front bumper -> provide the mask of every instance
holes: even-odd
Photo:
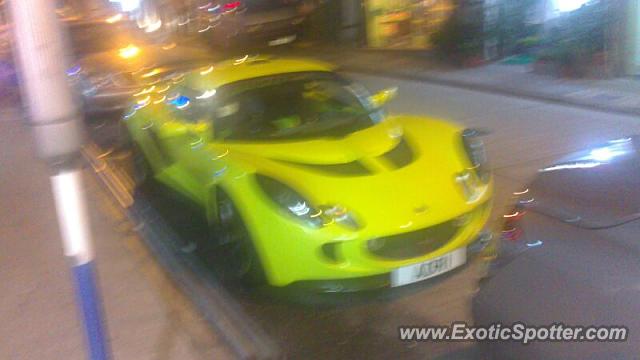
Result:
[[[381,236],[392,237],[399,233],[381,224],[377,226],[367,226],[359,231],[350,231],[336,224],[317,229],[308,228],[274,208],[268,199],[255,199],[260,190],[247,191],[252,185],[248,184],[235,189],[244,189],[234,194],[233,189],[226,189],[234,200],[250,233],[270,284],[276,286],[285,286],[304,281],[338,281],[347,283],[346,288],[368,288],[388,285],[389,275],[393,270],[433,259],[460,248],[470,246],[469,252],[477,252],[477,245],[472,245],[484,229],[491,211],[491,184],[487,186],[482,196],[473,204],[459,210],[458,215],[468,214],[472,217],[450,239],[425,253],[419,253],[409,257],[398,258],[384,257],[374,254],[368,247],[369,241]],[[434,224],[425,223],[407,231],[419,231]],[[350,283],[364,283],[364,286],[349,286]],[[333,251],[325,251],[328,246]],[[445,220],[452,221],[456,216]]]
[[[239,46],[262,46],[278,44],[278,40],[291,39],[281,43],[282,45],[291,42],[299,37],[302,31],[302,24],[305,19],[296,17],[277,21],[256,23],[252,24],[237,25],[239,28],[234,31],[230,29],[222,28],[217,30],[225,34],[231,41],[230,45]]]
[[[389,273],[355,278],[332,280],[321,280],[299,281],[292,283],[288,288],[326,293],[337,292],[353,292],[386,288],[391,288],[391,278]],[[449,274],[459,271],[467,266],[478,256],[482,256],[483,253],[493,239],[493,234],[489,231],[483,231],[477,235],[473,241],[466,246],[467,250],[467,260],[464,265],[450,270],[435,277],[416,282],[420,283],[437,280],[447,276]]]
[[[287,20],[283,22],[260,24],[245,27],[243,32],[239,36],[247,42],[253,42],[268,43],[277,39],[290,36],[298,36],[301,32],[301,27],[300,23],[292,23],[293,20]]]
[[[101,91],[88,95],[83,95],[84,111],[88,114],[119,113],[121,113],[125,111],[129,105],[133,96],[139,88],[131,88],[129,89],[113,89]]]

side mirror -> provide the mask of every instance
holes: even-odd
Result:
[[[190,133],[195,134],[199,136],[207,135],[212,132],[213,128],[211,122],[205,121],[200,121],[200,122],[189,124],[186,125]]]
[[[185,123],[177,121],[169,121],[162,124],[159,131],[159,136],[163,138],[168,138],[184,136],[206,136],[211,130],[211,124],[207,122],[189,123]]]
[[[175,121],[169,121],[160,125],[158,132],[158,136],[161,138],[173,138],[182,136],[186,135],[190,133],[190,131],[187,125],[183,123]]]
[[[373,108],[377,109],[380,108],[390,101],[396,96],[398,88],[396,87],[392,88],[389,88],[381,91],[371,96],[370,96],[369,100]]]

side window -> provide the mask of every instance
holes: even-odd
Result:
[[[371,103],[370,98],[371,94],[363,85],[356,83],[350,83],[347,87],[355,96],[358,100],[362,106],[370,112],[369,116],[374,123],[379,123],[383,121],[386,115],[384,109],[374,109]]]

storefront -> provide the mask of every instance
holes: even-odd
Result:
[[[427,49],[431,47],[430,37],[444,22],[451,14],[454,9],[451,0],[364,0],[368,46],[379,48],[412,49]]]

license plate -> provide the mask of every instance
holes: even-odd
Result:
[[[277,46],[287,44],[293,42],[296,38],[298,36],[294,35],[292,35],[288,36],[282,37],[268,42],[269,46]]]
[[[391,286],[395,287],[409,284],[428,279],[452,270],[462,265],[466,262],[466,248],[461,248],[443,255],[434,259],[396,269],[391,272]]]

